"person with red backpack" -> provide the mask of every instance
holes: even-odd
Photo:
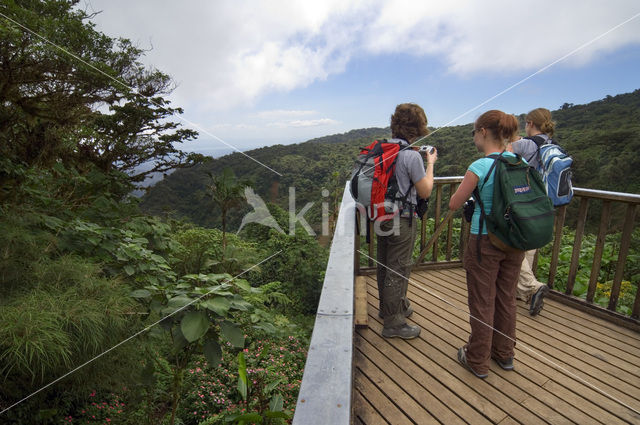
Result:
[[[426,151],[427,166],[425,170],[424,160],[417,148],[411,147],[410,143],[428,134],[426,114],[420,106],[412,103],[405,103],[397,106],[391,118],[392,140],[376,141],[362,151],[359,165],[354,172],[351,191],[355,198],[367,211],[369,219],[374,220],[374,228],[377,239],[377,276],[380,305],[380,316],[384,321],[382,335],[387,338],[399,337],[405,339],[416,338],[420,333],[420,327],[407,324],[406,318],[411,315],[413,311],[407,298],[408,279],[411,271],[413,249],[415,244],[417,226],[417,210],[420,199],[424,200],[429,198],[433,187],[434,165],[437,159],[437,152],[434,147]],[[367,177],[365,171],[370,171],[371,175]]]

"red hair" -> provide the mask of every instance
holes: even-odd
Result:
[[[502,143],[506,145],[514,136],[519,130],[519,124],[517,119],[514,115],[505,113],[499,110],[491,110],[482,114],[476,121],[476,129],[484,128],[491,132],[495,139],[502,141]]]

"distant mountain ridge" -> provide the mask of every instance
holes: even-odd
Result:
[[[219,226],[219,213],[209,204],[206,186],[209,172],[215,174],[227,166],[239,176],[253,179],[255,191],[266,200],[288,209],[289,187],[295,187],[298,211],[308,202],[316,202],[306,217],[318,219],[320,215],[320,204],[329,200],[321,195],[323,188],[329,189],[334,203],[338,197],[351,170],[359,148],[377,138],[390,137],[390,128],[366,128],[317,138],[299,144],[266,146],[245,152],[283,175],[279,176],[236,152],[213,160],[189,169],[180,169],[168,176],[148,191],[141,203],[142,209],[151,214],[167,214],[188,219],[202,226]],[[630,93],[611,96],[583,105],[565,104],[551,113],[557,124],[555,139],[574,157],[574,186],[636,193],[640,191],[640,89]],[[463,125],[439,128],[422,143],[437,146],[439,154],[435,175],[442,176],[463,175],[470,162],[479,156],[471,137],[472,123]],[[230,227],[237,226],[245,210],[238,210],[232,219]],[[525,120],[523,114],[519,116],[522,126]]]

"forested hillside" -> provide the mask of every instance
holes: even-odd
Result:
[[[276,145],[252,150],[247,153],[281,173],[281,177],[262,167],[238,153],[211,160],[192,168],[179,170],[152,188],[142,200],[142,209],[153,214],[168,214],[179,217],[186,217],[202,226],[219,226],[220,214],[212,205],[207,194],[208,173],[215,174],[228,167],[239,177],[251,179],[257,193],[267,201],[274,202],[287,209],[289,187],[295,187],[298,210],[308,202],[316,202],[306,216],[312,226],[320,224],[320,203],[329,200],[320,194],[323,187],[333,192],[330,201],[333,207],[341,192],[359,148],[378,137],[388,137],[390,129],[372,128],[351,131],[344,134],[328,136],[293,145]],[[574,186],[628,192],[640,192],[640,89],[631,93],[618,95],[584,105],[565,104],[558,110],[553,111],[553,117],[557,124],[556,140],[574,157]],[[472,124],[434,129],[432,133],[424,142],[436,146],[440,152],[435,175],[442,176],[462,175],[470,162],[478,156],[470,134]],[[244,213],[248,211],[248,207],[239,210],[231,217],[230,228],[237,228]],[[524,128],[524,113],[519,118]]]

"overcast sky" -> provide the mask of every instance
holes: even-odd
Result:
[[[387,125],[395,104],[410,101],[423,105],[431,125],[442,126],[519,81],[600,36],[597,41],[476,110],[456,120],[453,124],[471,123],[483,110],[495,108],[519,114],[541,105],[555,110],[565,102],[583,103],[640,88],[640,16],[603,36],[607,31],[640,13],[640,2],[633,0],[584,1],[564,0],[513,1],[507,0],[460,1],[237,1],[82,0],[80,6],[99,13],[94,19],[98,29],[112,36],[126,37],[148,50],[143,62],[170,74],[178,85],[171,99],[186,110],[184,116],[201,127],[199,140],[184,147],[214,156],[230,149],[210,135],[214,135],[241,149],[280,143],[290,143],[358,128]]]

